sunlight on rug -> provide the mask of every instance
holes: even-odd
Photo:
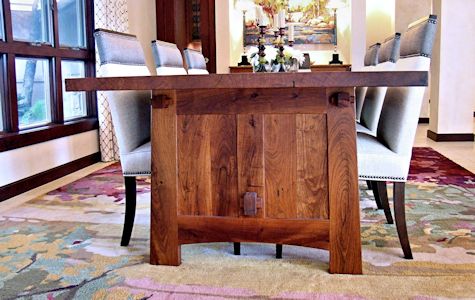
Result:
[[[150,190],[148,178],[139,179],[136,222],[130,247],[119,247],[124,207],[124,188],[119,164],[112,165],[84,178],[10,210],[0,213],[0,299],[22,298],[27,299],[191,299],[251,298],[260,299],[403,299],[475,298],[475,175],[429,148],[415,148],[406,193],[406,210],[409,233],[415,260],[403,260],[395,226],[385,223],[384,213],[376,208],[372,193],[361,181],[362,241],[363,246],[364,276],[328,275],[328,251],[300,247],[284,246],[284,259],[275,260],[275,246],[270,244],[242,244],[242,256],[233,256],[231,243],[187,245],[182,247],[182,265],[178,267],[148,265]]]

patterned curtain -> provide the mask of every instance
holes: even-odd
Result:
[[[128,32],[128,19],[127,0],[94,0],[95,28],[100,28],[123,32]],[[110,161],[119,160],[119,151],[116,138],[114,132],[111,117],[109,105],[104,93],[97,92],[99,128],[100,148],[103,161]],[[96,63],[97,77],[101,77],[101,71],[99,64],[98,56],[96,54]]]

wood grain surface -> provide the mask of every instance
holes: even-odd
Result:
[[[263,115],[255,114],[242,114],[237,116],[237,140],[238,190],[238,194],[240,198],[241,214],[242,214],[243,195],[247,192],[256,192],[259,197],[263,199],[261,208],[257,210],[256,217],[264,217],[266,208],[265,206],[266,200],[265,192],[264,151],[264,120]]]
[[[168,108],[164,109],[152,109],[152,118],[152,156],[151,211],[150,263],[153,264],[173,265],[178,266],[181,262],[181,251],[178,239],[177,206],[177,183],[178,179],[177,166],[177,139],[175,93],[169,93],[166,98],[159,95],[154,101],[158,106],[162,100],[167,100]]]
[[[275,89],[206,89],[181,91],[184,100],[177,103],[177,114],[248,114],[271,113],[275,114],[282,113],[323,113],[326,109],[326,104],[315,100],[315,98],[325,98],[325,91],[321,89],[313,88],[304,89],[300,88],[288,89],[277,88]],[[279,98],[274,96],[279,94]]]
[[[356,153],[356,137],[353,89],[341,90],[327,89],[327,97],[332,99],[327,116],[328,128],[328,164],[330,216],[330,273],[362,274],[361,253],[360,219],[357,160]]]
[[[159,76],[93,78],[73,79],[66,79],[66,91],[87,91],[110,90],[178,90],[213,89],[270,88],[312,88],[381,86],[428,86],[428,72],[422,71],[406,71],[374,72],[326,72],[304,73],[270,73],[248,74],[221,74],[199,75]]]
[[[329,220],[310,220],[288,219],[283,220],[278,219],[212,217],[190,216],[179,216],[178,220],[180,244],[187,244],[201,242],[260,242],[265,241],[269,243],[274,243],[292,245],[299,245],[317,248],[328,249],[329,231]]]

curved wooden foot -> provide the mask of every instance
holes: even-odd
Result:
[[[400,242],[404,255],[405,259],[411,259],[413,258],[408,236],[406,223],[405,212],[405,182],[394,182],[394,205],[396,224],[398,234]]]
[[[136,178],[134,177],[124,176],[125,188],[125,213],[123,231],[121,241],[121,246],[128,246],[131,236],[134,223],[136,207]]]
[[[389,204],[387,192],[387,186],[386,182],[374,181],[372,183],[373,190],[375,197],[377,203],[379,203],[378,207],[379,208],[383,209],[386,217],[388,225],[389,224],[394,224]],[[380,204],[381,207],[379,207]]]
[[[241,243],[237,242],[236,242],[232,245],[234,245],[234,255],[240,255],[241,253]]]
[[[276,244],[276,258],[278,259],[282,259],[283,245],[281,244]]]

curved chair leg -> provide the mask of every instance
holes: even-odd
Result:
[[[381,207],[384,211],[387,221],[388,224],[392,224],[394,223],[391,212],[388,199],[387,190],[387,186],[386,182],[374,181],[372,185],[375,189],[373,190],[375,195],[376,201],[380,203]]]
[[[367,185],[370,186],[373,192],[373,193],[375,200],[378,209],[382,209],[383,208],[381,202],[378,188],[377,181],[369,181],[367,182],[371,182]]]
[[[282,244],[276,244],[276,257],[277,259],[281,259],[282,258],[283,246]]]
[[[368,180],[366,180],[367,187],[370,191],[372,188],[372,181]]]
[[[411,259],[413,258],[408,236],[406,223],[405,212],[405,182],[394,182],[394,205],[396,224],[398,234],[400,242],[404,255],[405,259]]]
[[[234,242],[234,255],[240,255],[241,253],[241,243],[237,242]]]
[[[131,236],[134,223],[136,208],[136,178],[134,177],[124,176],[125,188],[125,211],[124,224],[121,242],[121,246],[128,246]]]

